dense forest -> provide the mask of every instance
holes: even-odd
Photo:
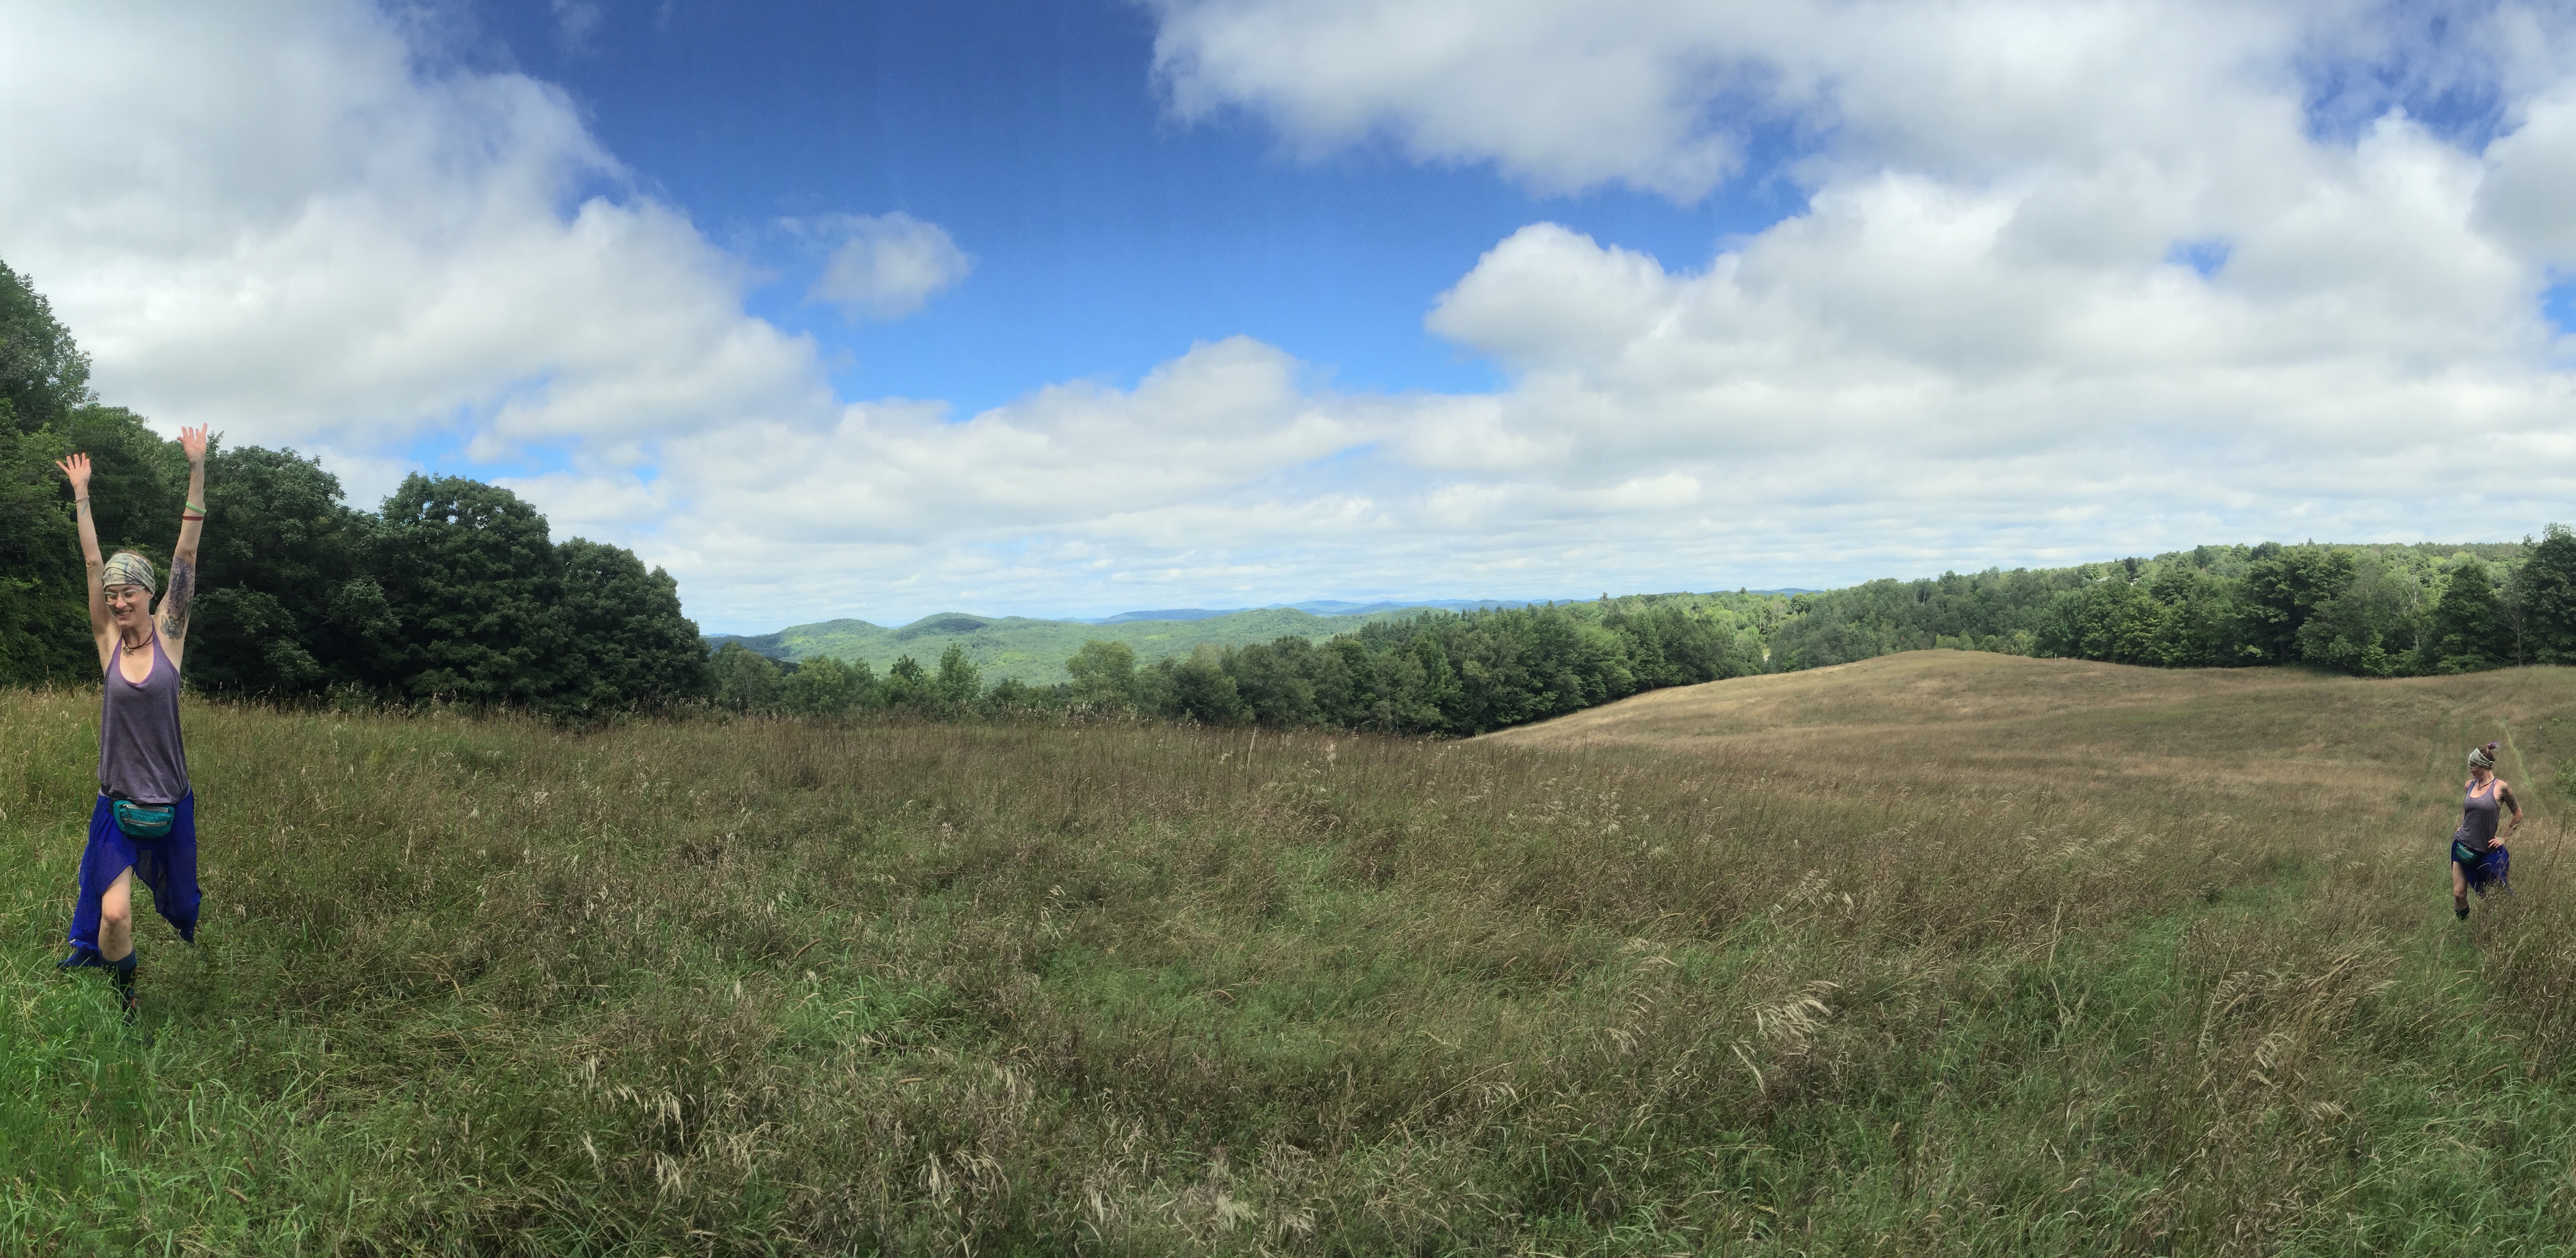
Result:
[[[2553,524],[2536,543],[2469,545],[2307,545],[2205,546],[2182,552],[2060,569],[1996,571],[1907,582],[1884,580],[1794,599],[1791,616],[1771,639],[1772,667],[1785,670],[1842,663],[1895,651],[1939,646],[2172,667],[2302,664],[2371,677],[2474,671],[2517,664],[2576,662],[2576,537]]]
[[[505,489],[466,479],[413,474],[372,514],[348,506],[336,477],[290,451],[219,446],[210,454],[188,683],[203,692],[272,698],[339,698],[373,702],[453,701],[521,706],[573,719],[704,696],[711,684],[698,630],[682,613],[675,581],[623,549],[577,538],[553,543],[543,516]],[[89,362],[39,293],[0,263],[0,683],[94,681],[100,670],[88,636],[85,583],[67,483],[52,461],[77,449],[92,456],[94,516],[104,550],[134,549],[165,569],[185,495],[185,457],[129,410],[100,403],[89,387]]]
[[[349,507],[331,474],[291,451],[219,447],[209,459],[206,531],[188,679],[199,691],[268,699],[509,705],[579,720],[640,706],[831,715],[884,709],[946,715],[1026,709],[1459,736],[1545,718],[1660,687],[1839,664],[1903,650],[1943,647],[2170,667],[2301,665],[2380,677],[2576,661],[2576,535],[2555,524],[2522,545],[2224,545],[2066,568],[1889,580],[1812,594],[1669,594],[1382,620],[1319,643],[1296,635],[1140,664],[1129,645],[1098,639],[1080,647],[1062,684],[984,683],[982,667],[954,644],[933,664],[901,656],[884,671],[824,656],[783,664],[729,642],[709,655],[669,576],[623,549],[577,538],[553,543],[543,516],[505,489],[462,478],[412,475],[372,513]],[[101,543],[166,560],[183,497],[185,459],[132,412],[100,403],[88,386],[88,362],[37,292],[0,264],[0,683],[83,682],[94,676],[69,491],[50,461],[75,449],[91,454]]]

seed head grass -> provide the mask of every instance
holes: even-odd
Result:
[[[185,706],[206,902],[198,945],[187,948],[137,900],[145,1015],[124,1028],[103,981],[54,973],[94,785],[96,692],[0,693],[0,1252],[326,1254],[1101,1253],[1105,1254],[2538,1253],[2576,1244],[2576,940],[2560,861],[2559,727],[2576,716],[2576,671],[2544,668],[2389,683],[2280,671],[2189,672],[1928,652],[1674,691],[1463,744],[1116,723],[642,722],[584,733],[516,719]],[[2444,859],[2467,747],[2496,737],[2532,821],[2516,839],[2516,895],[2453,922]]]

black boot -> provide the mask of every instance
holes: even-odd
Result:
[[[136,970],[137,954],[131,952],[124,958],[110,964],[112,981],[118,996],[124,1023],[130,1025],[135,1022],[139,1011],[139,999],[136,986]]]

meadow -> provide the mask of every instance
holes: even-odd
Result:
[[[1463,743],[1120,723],[642,722],[584,733],[516,719],[187,706],[202,824],[207,918],[195,948],[140,911],[146,1014],[123,1028],[103,982],[53,973],[92,786],[96,692],[0,692],[0,1252],[15,1254],[1547,1254],[2538,1254],[2576,1246],[2576,945],[2562,842],[2576,669],[2374,681],[2287,670],[2175,671],[1939,651],[1680,688]],[[2517,896],[2452,921],[2441,850],[2458,810],[2461,753],[2492,737],[2535,820],[2516,841]]]

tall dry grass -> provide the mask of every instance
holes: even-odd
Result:
[[[0,1019],[0,1236],[26,1252],[455,1253],[2004,1253],[2539,1252],[2576,1236],[2564,994],[2576,963],[2561,904],[2551,727],[2576,709],[2576,676],[2553,669],[2387,684],[2276,673],[2184,674],[1929,652],[1796,677],[1725,682],[1464,745],[1135,726],[645,724],[583,736],[513,721],[188,709],[210,921],[196,950],[145,922],[147,1040],[119,1029],[101,987],[50,973],[90,790],[95,694],[0,696]],[[2441,879],[2457,751],[2509,730],[2540,819],[2520,850],[2518,899],[2455,926]]]

